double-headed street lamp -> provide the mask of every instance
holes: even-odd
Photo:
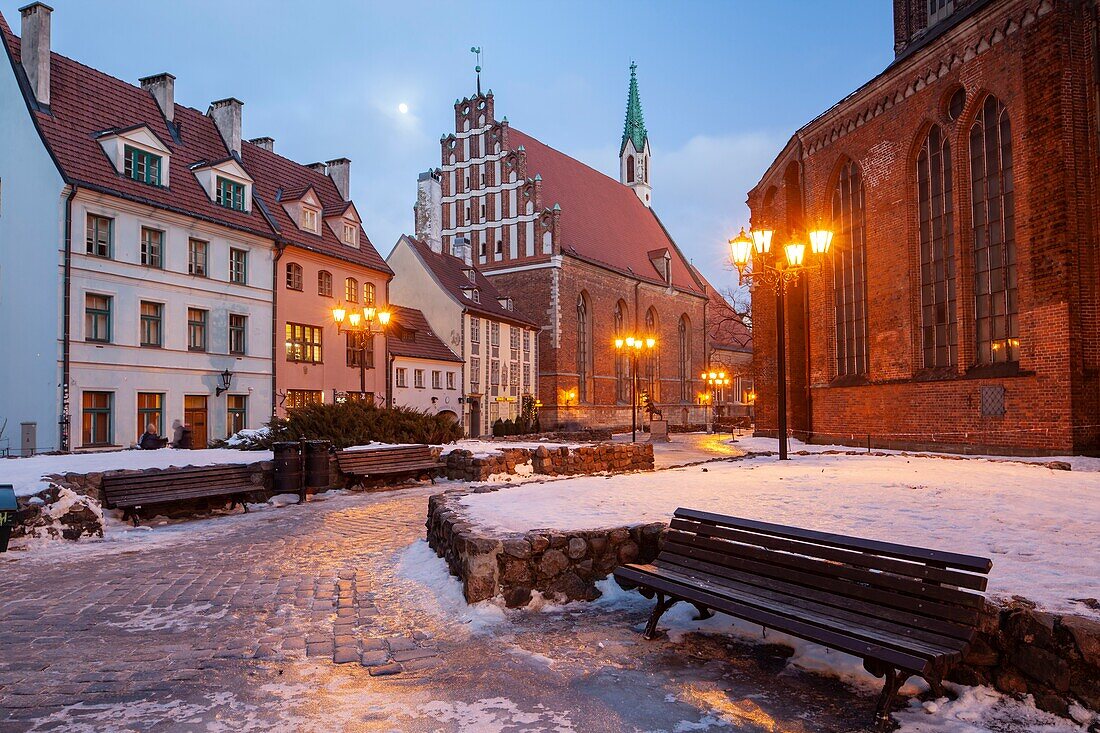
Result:
[[[709,408],[707,422],[708,432],[714,432],[711,418],[715,415],[713,406],[717,399],[716,395],[718,387],[726,387],[730,385],[732,380],[728,377],[724,371],[710,371],[701,373],[701,378],[708,387],[708,391],[704,395],[704,403],[705,409]]]
[[[747,285],[754,291],[758,285],[770,285],[775,289],[776,298],[777,372],[779,459],[787,460],[787,444],[785,324],[785,295],[788,284],[795,282],[807,270],[820,270],[830,250],[833,234],[831,230],[819,227],[808,232],[811,260],[806,263],[806,243],[796,232],[784,247],[784,259],[770,252],[774,231],[770,229],[753,229],[749,237],[742,228],[737,238],[729,240],[732,261],[739,273],[739,285]]]
[[[630,354],[631,364],[631,393],[632,415],[632,442],[636,442],[637,422],[637,370],[638,359],[643,351],[651,352],[656,348],[657,340],[652,337],[640,337],[631,336],[615,339],[614,344],[616,351],[621,353],[625,350]]]
[[[357,309],[350,310],[339,304],[332,310],[332,316],[340,334],[350,334],[353,344],[352,349],[356,353],[360,371],[360,400],[366,393],[365,371],[366,367],[366,355],[374,337],[385,333],[391,318],[391,313],[384,309],[380,310],[373,306],[366,306],[361,311]]]

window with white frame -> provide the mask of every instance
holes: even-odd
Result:
[[[446,374],[446,388],[449,390],[454,390],[456,386],[455,372],[449,370]]]
[[[439,370],[432,370],[432,389],[442,389],[442,372]]]
[[[425,370],[421,369],[414,369],[414,387],[417,388],[421,388],[421,389],[425,387]]]
[[[300,219],[299,224],[302,229],[315,233],[318,233],[318,210],[309,207],[302,206],[300,213]]]
[[[343,225],[343,241],[349,245],[356,245],[358,237],[358,226],[352,223],[346,222]]]
[[[407,387],[407,369],[398,367],[395,371],[395,383],[397,387],[402,388]]]

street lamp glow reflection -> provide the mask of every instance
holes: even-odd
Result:
[[[757,254],[765,254],[769,253],[772,239],[774,231],[770,229],[753,229],[751,233],[753,241]]]

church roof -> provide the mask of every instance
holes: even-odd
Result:
[[[632,62],[626,114],[623,135],[620,148],[620,156],[624,150],[628,140],[632,141],[635,150],[640,151],[644,149],[647,137],[647,133],[641,107],[636,74],[637,64]]]
[[[654,284],[667,284],[649,257],[649,252],[667,248],[671,256],[671,286],[702,296],[703,290],[690,265],[654,212],[645,206],[631,188],[524,133],[511,126],[507,143],[513,150],[523,145],[526,155],[528,176],[541,175],[541,205],[546,209],[560,203],[560,240],[563,253],[607,267]]]

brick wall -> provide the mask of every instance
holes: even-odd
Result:
[[[854,384],[837,380],[831,267],[808,276],[788,297],[789,421],[796,437],[859,443],[938,446],[1018,452],[1095,451],[1099,449],[1100,325],[1098,321],[1096,88],[1092,9],[1080,0],[1003,0],[984,7],[803,128],[749,196],[754,222],[771,221],[780,239],[785,231],[827,216],[839,166],[849,158],[861,168],[864,182],[867,236],[866,279],[869,367],[866,379]],[[1012,125],[1021,354],[1017,367],[976,368],[968,131],[987,93],[1005,103]],[[957,367],[933,372],[923,370],[916,192],[916,155],[931,123],[938,124],[951,141],[959,354]],[[764,289],[754,299],[758,428],[775,434],[775,301]],[[981,387],[1004,386],[1005,415],[983,418],[980,408]],[[960,85],[966,92],[965,108],[955,121],[948,118],[945,102]]]

